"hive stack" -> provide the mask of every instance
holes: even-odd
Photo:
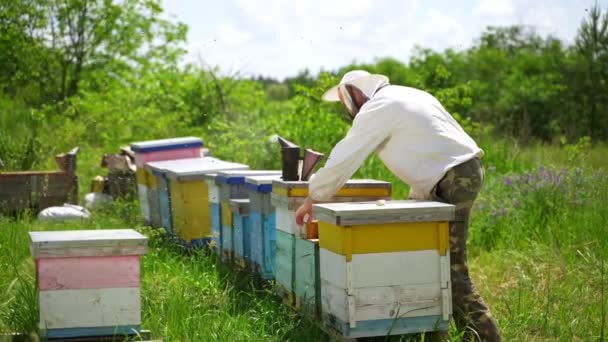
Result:
[[[308,307],[301,310],[315,313],[319,311],[318,283],[318,245],[317,236],[308,234],[306,227],[297,225],[295,221],[295,212],[308,195],[308,182],[298,181],[274,181],[271,199],[276,211],[276,251],[275,274],[278,290],[288,303]],[[329,202],[348,202],[365,201],[391,198],[391,184],[387,182],[361,179],[363,180],[349,180]]]
[[[177,160],[153,164],[155,168],[163,170],[168,180],[168,188],[171,198],[171,208],[170,212],[172,222],[170,232],[187,246],[198,247],[208,245],[212,236],[209,218],[210,213],[209,190],[204,179],[205,175],[223,170],[243,170],[249,168],[246,165],[228,162],[212,157],[194,158]]]
[[[249,269],[250,261],[250,253],[251,249],[250,245],[251,241],[251,228],[249,216],[250,210],[250,199],[231,199],[230,204],[234,233],[234,262],[240,269],[244,270]]]
[[[131,229],[97,230],[42,232],[30,232],[30,250],[35,260],[39,295],[40,329],[42,338],[63,338],[97,336],[128,335],[137,334],[141,329],[140,272],[140,256],[147,252],[147,238]]]
[[[436,202],[414,201],[395,201],[380,205],[374,202],[317,204],[313,206],[313,215],[319,220],[320,268],[323,322],[349,338],[406,334],[448,329],[450,316],[452,312],[449,249],[449,221],[454,220],[454,206]]]
[[[250,201],[250,218],[251,232],[250,236],[251,252],[251,269],[265,279],[274,279],[275,267],[276,224],[274,207],[271,204],[272,181],[280,180],[281,175],[277,175],[255,176],[246,177],[245,181]]]
[[[181,138],[163,139],[132,143],[131,148],[135,155],[136,173],[138,188],[138,193],[143,220],[145,224],[150,225],[152,221],[151,215],[155,215],[159,212],[158,203],[156,191],[158,186],[156,178],[149,174],[144,167],[145,163],[156,161],[171,160],[189,158],[197,158],[201,156],[202,139],[194,137],[183,137]],[[154,217],[155,222],[158,222],[158,217]]]
[[[234,249],[234,236],[230,206],[230,199],[243,199],[248,198],[248,193],[245,184],[245,177],[252,176],[275,175],[280,175],[280,171],[270,170],[250,170],[248,171],[222,171],[218,172],[215,181],[219,189],[219,215],[220,219],[219,226],[219,243],[216,250],[218,251],[224,261],[231,261]]]

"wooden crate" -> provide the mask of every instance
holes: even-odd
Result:
[[[131,229],[93,230],[42,232],[30,232],[31,243],[30,249],[36,262],[36,271],[39,297],[40,325],[41,336],[48,338],[58,338],[112,335],[116,334],[127,335],[138,333],[141,329],[140,272],[140,255],[146,254],[147,238]]]
[[[218,245],[216,247],[223,260],[227,262],[232,260],[232,250],[228,244],[225,249],[222,242],[231,243],[231,238],[233,234],[232,216],[230,210],[230,200],[248,198],[248,194],[245,185],[245,177],[252,176],[273,175],[280,174],[280,171],[270,170],[229,170],[217,172],[215,181],[218,186],[219,196],[220,217]]]
[[[275,218],[277,241],[275,267],[275,275],[279,291],[290,293],[296,302],[300,302],[302,298],[295,300],[298,296],[295,292],[296,283],[305,288],[311,278],[307,275],[302,275],[302,282],[298,281],[299,272],[296,272],[296,264],[301,260],[296,260],[296,245],[302,246],[299,240],[307,239],[306,229],[304,225],[297,225],[295,221],[295,213],[308,194],[308,182],[298,181],[288,181],[274,180],[272,186],[271,203],[275,210],[276,220]],[[362,201],[367,201],[371,199],[388,199],[391,194],[391,183],[374,180],[349,180],[330,201],[345,201],[349,202]],[[310,261],[310,265],[316,263],[310,260],[300,265],[302,267]],[[282,241],[278,242],[280,234]],[[285,234],[292,236],[288,239]]]
[[[248,269],[250,264],[250,250],[251,248],[250,243],[251,233],[249,216],[250,208],[249,199],[232,199],[230,202],[230,206],[233,218],[233,252],[235,264],[241,269]]]
[[[364,337],[394,335],[447,330],[451,314],[451,293],[449,247],[449,223],[454,217],[454,206],[442,203],[423,201],[390,201],[381,206],[377,202],[317,204],[313,206],[313,215],[319,222],[321,297],[323,322],[335,328],[345,337]]]
[[[245,183],[250,201],[250,220],[253,232],[251,245],[252,251],[252,268],[264,279],[273,279],[275,272],[275,259],[276,239],[275,216],[274,209],[271,204],[270,196],[272,189],[272,181],[280,179],[281,174],[273,174],[275,175],[251,176],[245,178]]]
[[[130,147],[134,155],[135,163],[137,168],[136,173],[137,186],[142,216],[145,224],[149,225],[151,222],[151,211],[149,199],[150,195],[148,194],[151,180],[153,182],[153,177],[151,173],[144,168],[145,164],[149,162],[193,158],[197,158],[201,157],[201,148],[203,144],[201,138],[191,137],[176,138],[145,141],[132,143]]]
[[[226,169],[247,169],[246,165],[228,162],[212,157],[193,158],[159,162],[155,163],[149,163],[147,167],[162,171],[169,182],[168,186],[171,197],[171,218],[172,222],[170,232],[187,246],[199,247],[208,245],[212,234],[210,225],[211,207],[209,200],[209,189],[204,177],[211,173]]]
[[[25,210],[32,210],[35,214],[48,207],[55,206],[60,206],[66,203],[78,204],[78,179],[76,175],[76,161],[78,148],[76,148],[65,154],[60,154],[55,157],[56,162],[60,170],[58,171],[34,171],[12,172],[0,172],[0,214],[11,214]]]

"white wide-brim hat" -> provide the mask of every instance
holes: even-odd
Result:
[[[362,70],[354,70],[346,73],[343,77],[339,84],[326,91],[322,97],[323,101],[333,102],[340,101],[338,93],[339,92],[338,88],[345,84],[353,85],[363,92],[368,98],[371,98],[378,88],[389,83],[388,77],[378,74],[370,74],[369,72]]]

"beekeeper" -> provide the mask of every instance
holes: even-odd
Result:
[[[296,213],[297,224],[303,224],[305,218],[312,218],[312,203],[327,200],[335,194],[356,171],[373,151],[395,175],[410,186],[410,199],[428,199],[456,205],[456,220],[450,225],[450,251],[454,317],[457,327],[473,333],[469,336],[469,340],[502,341],[497,325],[469,276],[466,253],[466,244],[469,215],[474,201],[483,184],[484,170],[480,160],[484,153],[435,97],[424,91],[404,86],[390,85],[387,77],[356,69],[345,74],[339,84],[328,90],[323,96],[324,101],[340,101],[352,119],[352,126],[348,133],[333,149],[325,165],[310,181],[309,196]]]

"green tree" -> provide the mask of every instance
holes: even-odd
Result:
[[[593,140],[600,138],[608,138],[608,108],[608,73],[608,11],[603,13],[596,3],[589,11],[588,17],[584,19],[579,29],[576,39],[576,50],[580,57],[582,77],[578,77],[579,83],[579,89],[577,89],[583,106],[587,112],[588,133]]]
[[[2,75],[5,91],[16,94],[25,83],[37,82],[38,90],[37,98],[46,101],[61,101],[78,93],[83,80],[94,90],[104,86],[107,78],[115,78],[135,67],[146,67],[159,61],[175,63],[182,52],[178,45],[185,40],[187,27],[183,24],[175,24],[161,18],[162,7],[159,0],[26,0],[22,1],[2,0],[0,4],[0,61],[8,61],[7,67],[2,67]]]

